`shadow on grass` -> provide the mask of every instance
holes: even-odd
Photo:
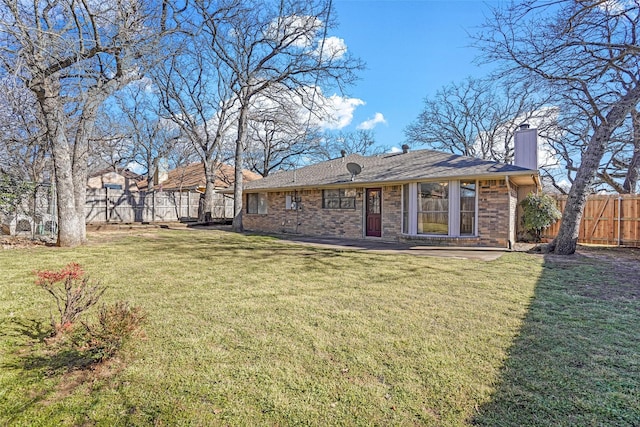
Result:
[[[3,365],[4,369],[15,369],[24,372],[33,371],[38,375],[42,374],[49,376],[88,368],[96,364],[96,358],[89,352],[76,350],[70,342],[59,342],[52,345],[46,343],[52,336],[52,330],[50,325],[38,320],[26,319],[11,319],[6,326],[4,335],[11,336],[18,338],[17,357],[12,361]]]
[[[607,261],[575,255],[570,257],[546,256],[542,274],[519,336],[514,342],[502,371],[500,381],[490,402],[480,407],[478,415],[471,421],[474,425],[497,426],[585,426],[597,425],[640,426],[640,327],[640,301],[637,290],[640,286],[638,274],[628,275],[620,265]]]
[[[43,343],[46,337],[51,336],[52,332],[51,326],[39,320],[12,318],[7,319],[3,319],[1,323],[0,322],[2,332],[0,332],[0,336],[8,336],[21,337],[28,340]]]
[[[9,400],[0,405],[0,424],[6,423],[11,426],[13,419],[28,410],[32,407],[57,395],[56,391],[59,384],[65,382],[66,375],[72,372],[83,372],[95,365],[95,360],[85,353],[78,351],[67,345],[60,345],[50,346],[47,342],[52,335],[52,330],[49,324],[38,320],[10,318],[2,320],[2,332],[0,336],[12,339],[4,357],[5,362],[0,365],[1,370],[5,374],[0,385],[4,390],[5,397]],[[43,382],[43,378],[60,378],[60,381],[48,382]]]

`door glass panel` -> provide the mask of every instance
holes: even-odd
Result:
[[[381,210],[380,199],[380,191],[378,190],[370,190],[368,196],[368,213],[373,214],[380,214]]]

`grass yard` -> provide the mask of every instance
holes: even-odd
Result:
[[[616,264],[603,257],[571,257],[569,261],[513,252],[492,262],[369,253],[296,246],[267,237],[249,236],[209,230],[145,230],[137,234],[91,234],[89,246],[73,249],[36,247],[0,251],[0,425],[423,425],[446,426],[471,425],[639,425],[640,413],[640,291],[634,264]],[[34,282],[33,269],[59,269],[70,262],[79,262],[92,277],[109,286],[104,301],[126,300],[145,309],[148,315],[144,339],[129,342],[116,359],[90,369],[74,369],[74,360],[43,351],[53,302]]]

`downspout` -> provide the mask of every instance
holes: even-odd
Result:
[[[510,213],[510,206],[511,190],[511,186],[509,178],[509,175],[505,175],[505,181],[508,193],[508,212]],[[512,251],[514,244],[511,239],[511,231],[512,233],[511,226],[511,222],[513,219],[510,214],[509,216],[509,228],[508,245],[508,249]],[[514,222],[513,227],[515,228],[516,224]],[[514,234],[515,236],[515,230],[513,230]]]

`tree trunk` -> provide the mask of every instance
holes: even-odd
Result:
[[[82,224],[78,232],[82,237],[82,243],[86,242],[86,196],[88,177],[89,140],[92,135],[99,106],[106,97],[106,93],[98,90],[90,90],[82,113],[79,121],[75,139],[72,163],[72,177],[74,185],[74,197],[77,215]]]
[[[236,232],[241,232],[244,230],[242,221],[243,205],[243,183],[242,166],[243,162],[245,141],[248,115],[248,102],[243,99],[239,114],[234,166],[235,166],[234,195],[234,216],[232,224],[232,230]]]
[[[73,161],[69,142],[66,135],[65,113],[60,101],[60,90],[59,83],[51,78],[41,80],[38,85],[33,86],[46,123],[47,131],[51,141],[51,149],[54,166],[57,197],[58,231],[57,246],[74,247],[84,243],[86,236],[86,228],[84,215],[79,216],[76,206],[76,193],[73,172]]]
[[[215,184],[215,167],[207,162],[203,162],[205,173],[206,186],[205,187],[205,192],[203,196],[202,210],[199,214],[199,222],[211,222],[214,217],[214,206]]]
[[[618,103],[614,105],[600,125],[596,129],[582,157],[581,163],[568,196],[567,202],[563,212],[562,221],[558,234],[550,246],[550,250],[560,255],[569,255],[575,253],[579,233],[579,229],[590,187],[595,177],[613,131],[621,124],[626,116],[640,99],[640,84],[625,94]]]
[[[634,108],[631,112],[633,134],[632,136],[634,149],[625,180],[623,184],[623,189],[625,193],[634,194],[636,193],[637,186],[640,170],[640,112]]]

